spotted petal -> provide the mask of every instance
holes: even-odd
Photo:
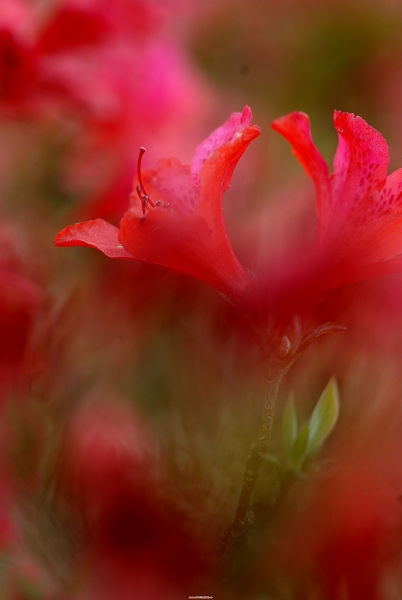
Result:
[[[315,184],[317,198],[318,232],[316,263],[320,265],[316,289],[321,290],[399,270],[402,266],[402,169],[387,177],[389,155],[387,143],[381,134],[366,123],[363,119],[352,114],[334,111],[334,123],[338,136],[338,146],[334,160],[334,172],[329,178],[327,166],[312,141],[308,117],[302,113],[292,113],[274,122],[273,127],[291,143],[295,154]]]
[[[402,268],[402,169],[400,169],[389,175],[384,186],[379,193],[360,202],[360,211],[355,213],[353,221],[347,224],[337,246],[336,258],[330,277],[332,287],[346,283],[365,279],[398,271]]]
[[[339,139],[338,146],[334,161],[334,175],[331,182],[333,203],[332,210],[338,214],[332,218],[352,218],[361,213],[362,206],[366,199],[378,193],[385,184],[389,162],[389,155],[387,143],[381,134],[369,125],[361,118],[350,113],[335,111],[334,116],[334,123]]]

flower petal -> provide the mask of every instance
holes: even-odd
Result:
[[[363,237],[368,234],[374,231],[381,230],[388,225],[402,218],[402,169],[399,169],[387,177],[385,184],[377,195],[365,197],[359,203],[359,210],[354,212],[351,216],[351,224],[355,231],[357,227],[361,229],[360,233]]]
[[[309,117],[304,113],[295,111],[276,120],[272,124],[272,128],[283,135],[292,146],[293,152],[313,182],[316,190],[316,207],[318,218],[318,238],[322,239],[325,235],[328,229],[331,216],[331,208],[332,202],[328,167],[325,161],[315,145],[312,138]]]
[[[204,217],[212,229],[220,235],[224,233],[226,237],[226,229],[224,223],[222,206],[223,196],[224,192],[230,187],[230,183],[234,169],[239,160],[248,146],[254,139],[260,135],[260,129],[256,126],[244,126],[238,132],[234,138],[218,147],[205,162],[201,170],[200,191],[200,200],[196,212]]]
[[[133,258],[161,265],[177,272],[192,276],[214,287],[224,293],[230,295],[249,284],[249,279],[245,271],[238,262],[229,245],[222,247],[207,223],[205,219],[195,214],[176,214],[165,208],[158,207],[149,211],[145,217],[139,217],[134,210],[127,211],[120,223],[119,241]]]
[[[201,165],[199,192],[195,190],[189,168],[180,164],[176,159],[160,161],[155,172],[148,169],[142,171],[144,186],[152,202],[169,203],[171,210],[159,206],[150,209],[144,218],[136,192],[132,196],[133,208],[125,215],[120,223],[119,241],[134,258],[159,264],[203,281],[229,295],[236,293],[245,286],[250,285],[250,279],[236,257],[228,239],[223,217],[222,202],[224,191],[228,188],[234,168],[250,142],[260,134],[259,127],[246,125],[251,118],[251,111],[247,108],[241,113],[236,113],[203,144],[205,152],[212,152]]]
[[[200,173],[205,161],[212,155],[215,150],[235,138],[246,126],[251,125],[252,119],[251,110],[247,105],[241,113],[237,112],[233,113],[230,117],[223,125],[218,128],[205,140],[196,148],[191,167],[191,174],[196,191],[200,189]]]
[[[119,229],[102,219],[96,219],[91,221],[81,222],[67,227],[56,235],[55,242],[56,246],[64,247],[69,246],[83,246],[98,249],[110,258],[131,259],[133,258],[123,247],[118,240]]]
[[[345,218],[350,214],[360,210],[361,204],[366,198],[379,192],[385,183],[389,161],[389,155],[387,143],[381,134],[366,123],[363,119],[352,114],[335,111],[334,116],[334,125],[339,137],[339,142],[334,161],[334,176],[332,182],[333,210],[337,212],[338,218],[341,216]]]
[[[345,230],[337,246],[336,257],[331,275],[331,287],[354,281],[362,280],[400,270],[402,263],[402,168],[388,176],[385,185],[379,194],[365,199],[361,204],[361,212],[354,214],[354,219]]]

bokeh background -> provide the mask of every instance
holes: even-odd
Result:
[[[266,460],[254,496],[254,512],[262,526],[252,533],[227,582],[222,583],[216,554],[220,536],[232,520],[250,446],[257,436],[264,393],[263,369],[258,350],[223,297],[203,284],[154,265],[108,259],[94,250],[54,248],[53,241],[57,231],[76,221],[101,217],[117,225],[127,206],[140,145],[147,146],[144,165],[154,167],[159,158],[174,156],[189,165],[196,146],[233,113],[249,105],[262,132],[240,162],[223,205],[229,236],[240,262],[254,273],[281,258],[298,240],[314,240],[316,221],[313,187],[284,140],[269,128],[272,120],[295,109],[310,115],[315,141],[330,165],[338,142],[331,122],[334,108],[358,114],[385,136],[391,150],[390,172],[402,166],[402,8],[397,1],[230,0],[0,0],[0,376],[1,420],[0,501],[0,597],[9,600],[175,599],[196,595],[257,600],[341,599],[394,600],[402,595],[402,420],[400,379],[402,360],[402,281],[400,273],[346,286],[322,296],[305,319],[312,326],[333,319],[348,329],[313,343],[288,374],[281,387],[271,453],[283,458],[281,418],[288,395],[293,390],[300,422],[307,418],[331,375],[337,376],[342,407],[338,424],[310,471],[281,495],[276,470]]]

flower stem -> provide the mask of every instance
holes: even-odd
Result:
[[[266,378],[266,390],[263,408],[262,422],[259,437],[256,443],[252,445],[251,451],[246,460],[246,468],[238,504],[233,522],[230,531],[232,537],[238,537],[243,531],[244,524],[251,496],[258,476],[259,470],[266,454],[269,451],[276,400],[281,379],[283,373],[280,371],[275,373],[275,378]]]
[[[276,400],[280,383],[283,376],[287,369],[280,368],[277,362],[274,369],[268,360],[265,378],[265,395],[263,407],[262,421],[258,439],[256,443],[252,444],[251,451],[246,460],[246,467],[238,503],[234,519],[232,523],[225,532],[221,540],[220,553],[222,557],[226,572],[237,550],[239,544],[245,531],[250,501],[260,468],[265,456],[269,449],[270,445]]]

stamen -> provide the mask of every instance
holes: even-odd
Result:
[[[137,171],[139,183],[140,188],[145,195],[147,195],[142,179],[141,172],[141,168],[142,158],[145,152],[146,152],[146,148],[142,146],[141,145],[139,152],[138,160],[137,165]]]
[[[146,150],[147,149],[141,145],[139,152],[138,160],[137,165],[137,172],[139,183],[136,188],[137,193],[142,204],[142,211],[145,215],[145,210],[149,203],[150,207],[155,207],[154,203],[150,199],[145,189],[142,179],[141,172],[141,168],[142,158]]]

